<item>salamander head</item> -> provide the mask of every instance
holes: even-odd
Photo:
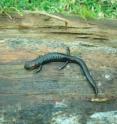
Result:
[[[27,70],[32,70],[37,68],[38,66],[39,68],[39,63],[38,65],[34,64],[36,63],[32,61],[26,61],[24,65],[24,68]]]

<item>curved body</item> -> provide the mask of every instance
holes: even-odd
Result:
[[[87,66],[83,60],[81,58],[65,54],[56,52],[51,52],[53,53],[50,53],[40,56],[35,59],[34,60],[25,62],[24,68],[28,70],[31,70],[36,69],[42,67],[42,65],[52,62],[62,62],[75,63],[79,65],[80,65],[81,69],[82,67],[83,72],[86,77],[86,78],[93,88],[96,95],[98,94],[98,89],[95,82],[94,81],[94,80],[90,74],[89,70],[88,70]],[[39,72],[41,70],[40,68]]]

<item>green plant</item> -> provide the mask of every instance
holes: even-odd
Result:
[[[97,17],[101,18],[105,17],[110,18],[117,18],[117,0],[0,0],[0,13],[6,13],[8,14],[15,11],[20,14],[22,14],[22,11],[25,10],[32,10],[30,11],[38,10],[42,10],[46,11],[50,13],[57,13],[70,14],[74,14],[79,15],[86,18],[88,17],[97,18]]]

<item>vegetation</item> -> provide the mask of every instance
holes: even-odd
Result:
[[[14,12],[15,11],[21,14],[23,10],[33,10],[31,11],[39,10],[48,11],[46,12],[55,13],[72,14],[74,14],[79,15],[83,17],[104,18],[102,17],[111,18],[117,18],[117,0],[0,0],[0,12],[3,13],[3,12],[6,13]]]

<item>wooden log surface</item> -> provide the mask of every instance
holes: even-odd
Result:
[[[38,120],[41,124],[49,123],[51,116],[53,112],[58,110],[54,109],[56,105],[64,103],[64,107],[59,107],[60,111],[65,111],[73,113],[81,113],[88,116],[91,113],[99,111],[106,111],[113,110],[117,109],[117,52],[117,20],[84,20],[78,17],[72,17],[58,16],[45,13],[25,12],[24,16],[20,16],[16,14],[11,14],[12,19],[5,15],[1,14],[0,17],[0,84],[0,101],[1,113],[1,123],[6,123],[10,124],[15,123],[24,123],[28,124],[31,123],[36,124]],[[49,52],[59,52],[66,53],[65,48],[70,46],[71,53],[72,55],[79,56],[84,59],[89,69],[97,84],[99,90],[99,94],[97,98],[94,97],[94,93],[91,87],[82,73],[80,67],[75,64],[69,64],[66,68],[62,70],[58,70],[58,67],[64,63],[56,62],[45,65],[40,73],[36,74],[32,71],[26,71],[24,68],[24,61],[33,59],[39,55],[45,54]],[[44,109],[47,112],[44,115]]]

